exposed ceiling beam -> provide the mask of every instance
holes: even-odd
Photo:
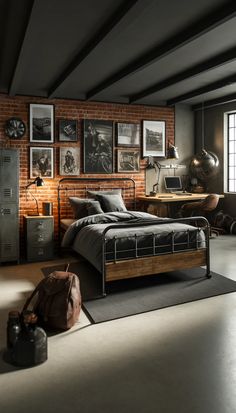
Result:
[[[225,104],[236,101],[236,93],[231,93],[233,94],[226,95],[215,99],[207,100],[209,101],[204,101],[204,109],[220,105]],[[197,104],[192,106],[192,110],[196,111],[201,110],[202,110],[202,104]]]
[[[139,0],[125,0],[115,11],[112,15],[85,45],[73,59],[63,72],[60,75],[54,83],[50,88],[48,94],[49,98],[55,97],[56,93],[59,88],[72,73],[83,61],[102,41],[114,28],[122,19],[128,12]]]
[[[143,55],[124,67],[119,71],[110,76],[106,79],[87,92],[87,99],[91,99],[98,94],[122,79],[160,59],[199,37],[218,26],[230,19],[236,16],[236,2],[231,0],[222,6],[217,8],[210,13],[198,19],[195,23],[188,26],[186,28],[164,42],[156,46]]]
[[[191,77],[197,76],[202,73],[230,62],[236,59],[236,46],[227,51],[220,54],[200,63],[193,66],[175,75],[169,77],[129,97],[129,103],[133,103],[141,99],[159,91],[172,85],[185,80]]]
[[[2,63],[0,66],[0,80],[2,76],[4,58],[6,52],[6,48],[7,28],[7,24],[9,16],[10,11],[10,7],[11,3],[6,1],[5,1],[2,7],[0,20],[0,37],[1,41],[0,54],[0,60]]]
[[[232,85],[234,83],[236,83],[236,75],[232,75],[211,83],[205,86],[196,89],[168,100],[167,99],[167,104],[168,106],[172,106],[176,104],[190,99],[194,97],[199,96],[205,93],[208,93],[221,88]]]
[[[22,57],[22,53],[25,42],[25,40],[29,31],[29,27],[31,19],[33,9],[35,6],[36,0],[32,0],[30,4],[28,11],[27,9],[27,13],[24,30],[22,34],[22,37],[20,42],[20,46],[16,61],[14,68],[14,70],[10,84],[8,92],[9,95],[12,96],[16,94],[17,85],[19,70],[20,65]]]

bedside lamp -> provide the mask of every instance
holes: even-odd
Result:
[[[28,188],[32,185],[37,185],[35,186],[40,187],[44,185],[44,182],[42,178],[38,176],[39,177],[36,177],[34,181],[30,183],[26,186],[26,194],[28,190]],[[38,216],[39,214],[38,202],[37,199],[31,191],[30,193],[31,195],[35,201],[36,205],[37,214],[34,214]]]

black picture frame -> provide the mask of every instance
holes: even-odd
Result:
[[[118,149],[117,152],[117,172],[120,173],[136,173],[140,171],[140,152],[139,150],[125,149]]]
[[[83,123],[83,169],[84,173],[89,174],[109,174],[113,173],[114,164],[114,140],[113,121],[103,120],[89,119],[85,119]]]
[[[138,123],[118,122],[117,121],[116,128],[116,136],[117,146],[120,147],[140,147],[140,124]]]
[[[145,157],[151,156],[154,157],[166,157],[166,125],[165,121],[153,120],[143,120],[142,125],[142,156]]]
[[[50,104],[46,104],[30,103],[29,106],[29,125],[30,143],[43,143],[48,144],[54,142],[54,105]]]
[[[53,178],[54,176],[54,148],[50,147],[37,147],[33,146],[35,147],[30,147],[30,157],[29,161],[30,165],[30,177],[31,179],[35,178],[39,176],[43,178]]]
[[[75,119],[59,119],[58,122],[58,140],[61,142],[77,142],[78,138],[78,127],[77,120]]]

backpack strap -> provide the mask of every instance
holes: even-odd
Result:
[[[26,310],[28,307],[31,301],[35,295],[36,295],[40,288],[42,283],[44,282],[44,279],[39,282],[39,283],[28,298],[27,299],[23,307],[22,312]]]

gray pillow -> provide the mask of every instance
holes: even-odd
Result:
[[[114,212],[119,211],[117,212],[127,211],[127,208],[126,208],[123,200],[121,195],[119,194],[102,194],[100,193],[96,195],[96,199],[99,201],[104,212]]]
[[[99,201],[94,200],[94,201],[88,203],[87,206],[87,215],[91,215],[104,213],[102,209]]]
[[[87,190],[87,193],[88,197],[96,199],[96,195],[102,194],[103,195],[107,195],[105,194],[110,195],[117,194],[121,195],[122,193],[122,192],[121,188],[117,188],[119,189],[102,190]]]
[[[74,217],[77,219],[79,219],[85,217],[89,215],[88,210],[88,206],[93,206],[98,209],[98,204],[99,204],[98,200],[88,199],[84,199],[76,197],[69,197],[69,202],[71,206],[74,213]],[[101,212],[96,212],[99,213]]]

